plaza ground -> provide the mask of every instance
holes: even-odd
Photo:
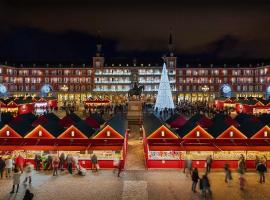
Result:
[[[34,200],[72,200],[76,199],[91,200],[114,200],[118,199],[131,200],[139,200],[143,199],[156,200],[160,199],[173,200],[178,200],[182,199],[194,200],[201,199],[200,193],[191,193],[191,179],[183,174],[181,170],[128,170],[122,173],[120,179],[110,170],[102,170],[97,174],[88,171],[86,176],[71,175],[64,172],[57,177],[53,177],[51,172],[34,173],[32,186],[21,184],[18,194],[9,194],[12,186],[12,180],[8,180],[4,178],[0,180],[0,200],[22,200],[26,188],[30,188],[35,195]],[[247,187],[243,192],[239,189],[237,173],[233,173],[233,181],[230,187],[224,181],[224,172],[214,172],[209,175],[213,193],[212,199],[223,200],[238,200],[242,199],[249,200],[265,200],[270,199],[270,175],[266,174],[266,183],[262,184],[258,183],[258,178],[257,174],[252,172],[246,173]]]

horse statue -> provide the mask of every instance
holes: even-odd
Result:
[[[144,89],[144,88],[143,84],[142,86],[138,86],[136,82],[135,81],[133,88],[128,91],[128,96],[129,98],[135,95],[137,97],[141,97],[141,94]]]

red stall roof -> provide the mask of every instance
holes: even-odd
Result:
[[[230,127],[229,127],[222,133],[216,138],[218,139],[247,139],[247,137],[240,131],[235,127],[231,125]]]

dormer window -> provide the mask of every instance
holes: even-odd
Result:
[[[165,131],[161,131],[161,136],[164,137],[165,137]]]
[[[75,132],[73,131],[71,131],[71,137],[74,137],[75,136]]]
[[[264,131],[264,137],[267,137],[268,135],[268,131]]]
[[[234,132],[232,131],[231,130],[229,134],[231,138],[232,137],[234,136]]]
[[[196,131],[196,137],[200,137],[200,132],[198,131]]]
[[[8,129],[6,132],[6,136],[10,136],[10,131]]]
[[[107,137],[110,137],[111,136],[111,132],[109,131],[106,132]]]
[[[38,136],[41,137],[42,135],[42,131],[40,131],[42,130],[38,131]]]

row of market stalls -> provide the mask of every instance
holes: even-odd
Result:
[[[0,101],[0,108],[1,112],[11,112],[15,114],[22,114],[31,113],[42,114],[45,112],[56,108],[58,103],[57,104],[57,99],[54,97],[36,97],[27,96],[23,97],[17,97],[1,98]]]
[[[239,97],[237,98],[233,97],[229,98],[222,97],[215,99],[214,105],[218,110],[222,110],[230,108],[234,110],[238,113],[258,114],[260,114],[265,113],[270,114],[270,100],[267,100],[263,98],[247,97]]]
[[[107,97],[103,98],[94,98],[90,97],[85,101],[84,102],[85,106],[88,107],[92,107],[103,106],[107,106],[111,104],[111,100]]]
[[[191,159],[194,167],[204,168],[206,164],[205,161],[207,157],[211,155],[213,159],[212,168],[223,168],[225,163],[229,163],[232,168],[237,168],[241,153],[246,159],[247,168],[255,168],[255,156],[261,157],[265,156],[269,161],[270,157],[270,115],[264,115],[261,119],[252,115],[240,114],[234,119],[227,115],[221,113],[210,119],[201,114],[197,114],[187,120],[182,116],[177,114],[171,117],[166,123],[160,120],[154,114],[144,116],[143,125],[144,148],[146,165],[149,168],[183,168],[185,160]]]
[[[127,146],[127,124],[123,116],[116,116],[107,122],[101,121],[101,118],[96,116],[90,116],[83,120],[74,114],[71,114],[61,119],[52,113],[50,113],[36,118],[30,114],[22,115],[13,119],[7,124],[0,122],[0,152],[5,155],[22,153],[26,159],[34,164],[34,158],[36,154],[58,156],[64,151],[65,155],[69,154],[78,158],[82,167],[90,168],[91,164],[90,158],[92,154],[96,154],[101,168],[113,168],[113,161],[117,158],[125,161]]]

